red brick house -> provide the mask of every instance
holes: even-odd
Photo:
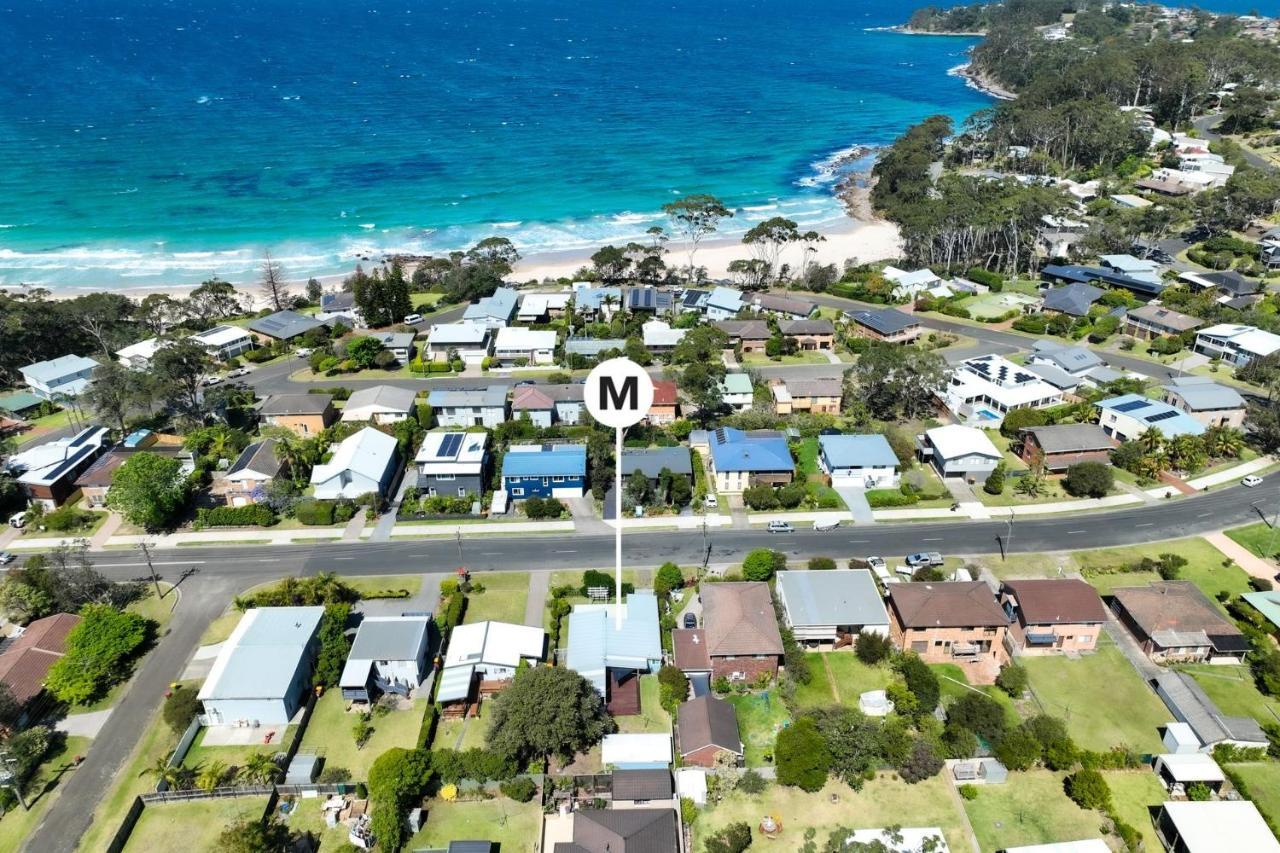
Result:
[[[684,766],[714,767],[719,753],[729,752],[740,760],[743,756],[743,746],[733,705],[710,694],[682,703],[677,710],[677,727],[678,750]]]
[[[669,380],[659,380],[654,382],[654,398],[647,417],[649,423],[655,425],[666,425],[672,423],[678,418],[680,413],[677,383]]]
[[[0,683],[6,685],[21,710],[19,722],[39,717],[44,693],[44,682],[52,665],[65,654],[67,635],[82,620],[75,614],[59,613],[31,622],[19,637],[11,642],[0,656]]]
[[[733,681],[754,681],[763,673],[775,677],[783,652],[782,643],[768,584],[761,582],[704,583],[701,589],[704,625],[701,630],[672,632],[677,665],[687,671],[709,671],[712,679],[723,677]]]
[[[963,666],[972,683],[993,683],[1001,666],[1010,659],[1005,645],[1009,621],[989,587],[981,581],[974,582],[902,583],[889,585],[890,635],[898,649],[917,653],[926,663],[953,663]]]
[[[1093,651],[1107,618],[1107,612],[1096,590],[1083,580],[1072,578],[1012,580],[1002,584],[1000,596],[1001,605],[1014,620],[1010,627],[1011,639],[1028,655],[1044,655],[1057,653]]]
[[[1025,428],[1019,431],[1022,444],[1020,456],[1030,467],[1041,463],[1049,472],[1060,472],[1079,462],[1094,461],[1109,464],[1110,451],[1119,443],[1096,424],[1065,424]]]

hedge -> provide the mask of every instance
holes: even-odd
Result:
[[[311,499],[307,499],[298,502],[295,506],[294,511],[295,518],[304,525],[325,526],[334,524],[334,505],[330,502]]]
[[[251,526],[267,527],[276,523],[275,514],[270,507],[263,504],[253,504],[239,507],[225,506],[198,509],[195,528]]]
[[[420,727],[418,735],[417,744],[417,749],[427,749],[430,745],[434,738],[439,719],[439,712],[438,707],[434,705],[429,705],[424,715]]]
[[[904,507],[916,504],[919,499],[915,494],[906,494],[896,489],[872,489],[865,492],[866,499],[872,508]]]
[[[245,360],[254,363],[260,363],[271,360],[276,354],[269,349],[260,348],[247,351],[240,356]]]
[[[335,386],[326,388],[321,387],[309,388],[307,393],[312,394],[330,394],[335,400],[342,401],[348,400],[352,393],[352,389],[341,386]]]

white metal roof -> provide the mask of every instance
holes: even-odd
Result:
[[[240,699],[283,699],[289,689],[301,658],[305,655],[324,613],[323,606],[254,608],[245,613],[220,651],[198,695],[199,700]]]
[[[153,337],[130,345],[116,351],[116,355],[121,359],[130,360],[136,358],[140,358],[144,360],[150,360],[166,342],[157,337]]]
[[[1174,825],[1187,853],[1221,853],[1225,851],[1248,851],[1252,853],[1280,853],[1280,845],[1251,801],[1191,801],[1167,802],[1163,804],[1164,811]]]
[[[446,669],[456,666],[471,666],[479,664],[490,664],[514,667],[523,659],[542,659],[545,633],[541,628],[493,621],[456,626],[450,635],[447,654],[444,665]]]
[[[482,324],[473,322],[457,322],[459,323],[437,324],[432,327],[428,337],[428,347],[444,346],[456,344],[482,344],[490,333],[488,327]]]
[[[500,351],[525,350],[549,350],[554,349],[556,342],[556,332],[549,330],[536,330],[519,327],[508,326],[499,330],[496,337],[495,349]]]
[[[1177,754],[1162,754],[1157,756],[1157,762],[1167,768],[1174,781],[1181,782],[1225,782],[1225,775],[1214,759],[1206,753],[1194,752]]]
[[[1219,324],[1199,331],[1197,336],[1206,336],[1230,340],[1234,345],[1247,352],[1261,356],[1267,355],[1280,349],[1280,336],[1251,326],[1235,324]]]
[[[244,329],[235,326],[225,325],[219,325],[203,332],[191,335],[189,338],[207,347],[223,347],[251,337],[250,333]]]
[[[670,763],[672,759],[672,744],[671,735],[666,733],[607,734],[603,739],[601,761],[604,766],[646,763]]]
[[[350,471],[361,474],[375,481],[380,481],[390,459],[396,451],[397,442],[395,438],[370,427],[366,427],[341,442],[337,447],[328,463],[313,467],[311,479],[312,484],[325,482],[343,471]]]
[[[973,454],[983,455],[998,459],[1002,456],[999,451],[983,431],[975,428],[956,425],[947,425],[926,431],[926,435],[932,445],[943,459],[951,459]]]

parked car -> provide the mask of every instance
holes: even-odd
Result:
[[[223,378],[219,376],[209,376],[204,379],[204,385],[209,386],[213,386],[219,384],[223,381]]]
[[[869,556],[865,558],[868,568],[874,571],[887,568],[887,564],[883,557],[877,556]]]
[[[1261,485],[1263,481],[1262,477],[1250,474],[1242,478],[1241,485],[1251,488]]]
[[[691,612],[684,613],[683,622],[684,629],[697,629],[697,615]]]
[[[937,552],[918,552],[907,556],[905,561],[909,567],[914,569],[929,566],[941,566],[945,563],[941,554]]]
[[[299,357],[309,357],[315,351],[311,348],[307,347],[299,347],[294,350],[294,354]]]
[[[714,494],[707,494],[704,501],[705,507],[711,509],[718,509],[718,497]]]
[[[820,532],[828,532],[836,529],[840,527],[840,522],[837,518],[836,520],[815,520],[813,523],[813,530]]]
[[[21,529],[25,527],[27,516],[26,511],[21,511],[10,517],[9,524],[14,528]]]
[[[520,387],[533,386],[537,383],[533,380],[523,380],[515,383],[514,387]]]
[[[230,371],[227,375],[227,378],[240,378],[249,375],[251,371],[248,367],[240,367]]]
[[[0,566],[7,565],[15,560],[15,556],[10,552],[5,551],[0,553]]]
[[[403,317],[403,324],[412,325],[420,322],[423,320],[423,316],[419,313],[412,313]]]
[[[768,533],[789,533],[794,532],[794,526],[789,522],[776,520],[768,523]]]

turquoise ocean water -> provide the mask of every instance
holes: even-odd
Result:
[[[114,0],[29,0],[0,10],[0,55],[9,59],[0,81],[0,285],[130,288],[194,283],[213,274],[248,282],[264,248],[281,259],[291,277],[342,272],[361,255],[461,248],[490,233],[508,236],[524,253],[577,248],[642,234],[664,202],[691,191],[713,192],[739,210],[738,228],[780,212],[812,227],[841,216],[825,161],[849,146],[886,144],[911,123],[939,111],[961,119],[989,101],[947,71],[962,63],[972,38],[902,36],[873,29],[902,22],[910,8],[892,0],[723,0],[570,2],[566,0],[470,0],[442,3],[371,0],[196,0],[140,3]]]

